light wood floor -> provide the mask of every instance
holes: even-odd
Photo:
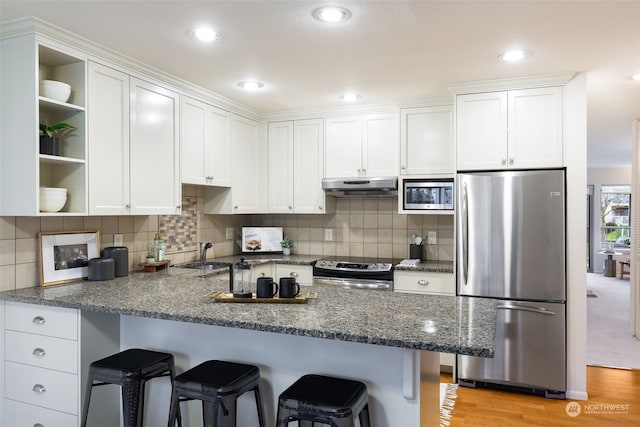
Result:
[[[521,393],[517,393],[478,388],[478,389],[458,387],[456,403],[452,414],[451,427],[470,426],[593,426],[601,427],[614,426],[640,426],[640,370],[630,370],[596,367],[589,366],[587,370],[587,388],[589,401],[575,401],[580,405],[581,413],[575,417],[568,416],[566,412],[567,405],[572,400],[557,400]],[[628,405],[628,411],[623,414],[607,414],[595,405],[612,404]],[[451,374],[441,374],[441,382],[452,382]],[[585,413],[588,409],[592,413]]]

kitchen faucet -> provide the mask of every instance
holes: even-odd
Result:
[[[206,260],[206,255],[207,249],[212,248],[212,243],[209,242],[205,243],[201,242],[199,243],[200,247],[200,260],[203,266]]]

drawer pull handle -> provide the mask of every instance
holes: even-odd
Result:
[[[422,279],[417,281],[418,284],[423,286],[427,286],[429,285],[429,281],[425,280],[426,279]]]
[[[266,273],[265,272],[261,272],[260,275],[260,277],[266,277]]]
[[[46,323],[46,319],[40,316],[35,316],[32,321],[34,324],[41,325]]]
[[[33,427],[44,427],[44,425],[40,423],[35,423]]]
[[[46,391],[46,389],[44,385],[40,384],[35,384],[33,388],[33,391],[39,393],[45,393]]]
[[[34,356],[38,357],[42,357],[46,356],[46,353],[44,349],[40,348],[35,348],[32,353]]]
[[[294,277],[295,278],[299,276],[300,275],[296,272],[291,272],[290,275],[290,277]]]

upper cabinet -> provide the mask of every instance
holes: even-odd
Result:
[[[232,139],[232,183],[231,188],[213,187],[206,187],[204,192],[205,200],[204,211],[210,214],[231,214],[262,213],[266,211],[267,205],[268,182],[267,175],[267,150],[264,126],[255,121],[232,113],[231,131]]]
[[[553,87],[458,95],[456,99],[456,157],[458,170],[472,170],[514,168],[541,168],[562,166],[562,119],[563,115],[562,86]]]
[[[324,130],[323,119],[310,119],[304,120],[289,121],[269,123],[268,132],[269,166],[269,213],[303,213],[308,214],[325,213],[327,208],[326,196],[321,186],[324,167]]]
[[[325,119],[325,156],[325,177],[389,176],[398,176],[399,138],[399,121],[397,113],[386,113],[382,114],[360,115],[344,117],[334,117]]]
[[[5,39],[0,46],[0,83],[2,90],[0,101],[0,206],[0,215],[80,215],[87,213],[87,187],[85,93],[86,61],[81,53],[56,44],[50,43],[33,35]],[[75,128],[57,139],[57,147],[40,146],[39,127],[40,123],[51,125],[66,123]],[[65,188],[67,196],[63,206],[57,211],[40,202],[40,187]],[[69,97],[46,93],[41,87],[42,80],[52,80],[68,84],[72,88]]]
[[[221,186],[231,186],[231,113],[216,107],[182,95],[180,114],[180,136],[181,182],[189,184]]]
[[[452,116],[452,105],[438,106],[401,109],[401,140],[400,151],[401,155],[400,170],[401,175],[455,174]]]
[[[155,214],[175,214],[180,212],[180,201],[178,127],[179,97],[177,93],[97,63],[89,62],[89,161],[90,215]]]

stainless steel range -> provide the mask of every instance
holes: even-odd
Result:
[[[393,291],[393,268],[395,261],[387,259],[363,258],[331,257],[316,261],[313,267],[313,284],[320,286],[334,286],[348,288],[389,291]]]

